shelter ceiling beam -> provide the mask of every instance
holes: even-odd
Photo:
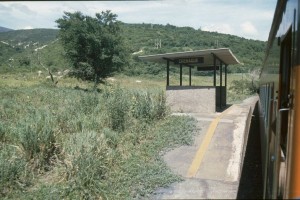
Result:
[[[214,57],[215,58],[220,61],[220,62],[226,64],[224,65],[229,65],[227,63],[223,61],[223,60],[214,53],[211,53]]]
[[[175,62],[175,60],[169,58],[163,57],[163,59],[168,61]]]
[[[169,58],[163,57],[164,60],[170,61],[174,63],[175,65],[175,61],[175,60]],[[183,66],[187,67],[194,68],[194,66],[186,64],[181,64]],[[178,64],[176,64],[176,65],[180,65]]]

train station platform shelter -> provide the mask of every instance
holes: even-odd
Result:
[[[140,60],[147,62],[164,63],[166,66],[167,77],[166,75],[166,90],[167,102],[170,106],[172,112],[197,113],[211,113],[223,108],[227,103],[226,99],[227,93],[227,69],[229,65],[241,64],[231,51],[229,48],[220,48],[218,49],[211,49],[192,51],[168,53],[162,54],[139,56]],[[213,80],[211,86],[196,85],[192,84],[192,69],[196,69],[199,71],[213,71]],[[172,66],[179,67],[180,79],[179,77],[178,85],[170,85],[170,67]],[[189,68],[189,81],[188,85],[183,85],[183,67]],[[217,85],[217,76],[219,76],[218,81]]]

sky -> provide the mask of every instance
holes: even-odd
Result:
[[[235,35],[249,39],[267,41],[276,5],[276,0],[159,0],[155,1],[50,1],[32,2],[28,1],[4,2],[0,2],[0,26],[15,29],[50,28],[57,28],[55,21],[63,16],[64,11],[70,12],[81,11],[84,15],[94,16],[102,11],[109,10],[118,15],[118,20],[127,23],[138,23],[169,24],[182,27],[187,26],[206,31],[214,31],[228,34]]]

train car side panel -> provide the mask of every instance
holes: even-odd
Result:
[[[299,1],[293,0],[278,0],[270,33],[268,43],[266,54],[260,78],[260,119],[263,169],[264,181],[264,198],[300,198],[300,109],[300,58],[299,51],[300,45],[299,36]]]
[[[292,133],[290,139],[289,137],[290,149],[289,147],[290,154],[289,158],[291,162],[290,163],[288,177],[287,181],[288,180],[289,181],[287,191],[288,191],[286,195],[284,196],[287,198],[295,198],[299,199],[300,197],[300,144],[299,146],[300,140],[300,105],[300,70],[300,66],[298,66],[293,68],[292,87],[293,93],[293,97],[291,102],[291,121],[295,121],[294,122],[291,127],[290,126]]]

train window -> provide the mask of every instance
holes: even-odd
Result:
[[[280,82],[279,89],[279,101],[280,109],[283,108],[287,108],[288,106],[288,97],[290,85],[290,77],[291,65],[292,45],[292,30],[290,29],[282,41],[281,46],[281,50],[280,69],[280,77],[279,84]]]
[[[261,103],[262,113],[264,121],[265,134],[266,133],[268,133],[268,127],[269,129],[268,123],[269,125],[270,109],[270,105],[271,101],[273,98],[273,83],[267,83],[269,84],[265,84],[260,87],[260,95]]]
[[[292,28],[290,28],[281,43],[280,67],[279,89],[279,103],[280,109],[287,108],[289,107],[288,102],[289,104],[290,84],[290,77],[292,62],[291,64],[292,58]],[[282,115],[280,132],[281,134],[281,141],[280,143],[283,150],[283,152],[286,156],[286,146],[288,127],[288,114],[287,112]]]

